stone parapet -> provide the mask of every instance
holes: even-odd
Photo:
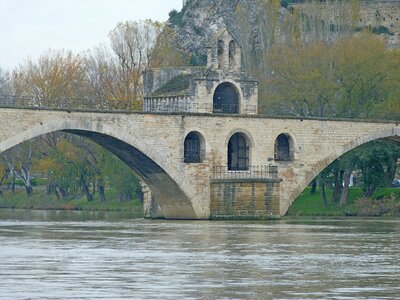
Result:
[[[193,97],[185,95],[180,96],[176,96],[156,97],[149,97],[144,99],[143,106],[143,111],[146,112],[197,112],[197,106],[193,101]]]

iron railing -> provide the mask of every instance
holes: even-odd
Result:
[[[236,114],[240,113],[247,114],[257,114],[257,106],[253,105],[248,105],[244,106],[244,111],[240,112],[240,106],[236,104],[223,104],[221,105],[214,105],[213,108],[213,113],[228,114]]]
[[[278,167],[271,165],[253,165],[255,166],[250,166],[245,170],[229,170],[227,166],[214,166],[212,174],[212,179],[216,180],[229,179],[278,179]]]

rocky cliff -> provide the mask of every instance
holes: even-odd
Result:
[[[226,26],[233,34],[237,34],[241,23],[237,14],[238,8],[244,9],[248,12],[247,21],[251,28],[252,40],[257,44],[257,25],[257,12],[260,8],[257,4],[258,0],[188,0],[183,8],[179,13],[175,11],[171,12],[169,22],[174,28],[177,33],[177,39],[178,43],[183,49],[195,54],[194,58],[200,61],[204,58],[203,48],[212,35],[220,28]],[[374,32],[381,35],[388,40],[389,47],[400,47],[400,0],[378,0],[376,1],[362,1],[360,11],[359,29],[368,27]],[[279,15],[279,19],[283,20],[285,15],[289,13],[291,9],[297,9],[303,11],[308,4],[300,3],[280,8]],[[327,22],[334,22],[335,15],[332,11],[332,20],[324,20]],[[326,8],[320,7],[321,11]]]

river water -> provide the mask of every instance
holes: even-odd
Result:
[[[400,220],[354,219],[289,219],[267,222],[154,221],[130,218],[128,214],[105,213],[22,211],[0,210],[0,299],[324,299],[400,299]]]

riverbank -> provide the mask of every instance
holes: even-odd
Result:
[[[106,201],[100,201],[96,194],[93,201],[88,201],[84,196],[79,196],[68,199],[58,199],[53,196],[49,196],[43,191],[37,191],[29,198],[24,191],[17,191],[14,196],[9,192],[5,192],[3,197],[0,197],[0,208],[26,209],[47,210],[75,210],[98,211],[117,211],[130,212],[139,217],[143,217],[143,204],[137,199],[130,201],[119,201],[112,191],[106,191]]]
[[[363,193],[361,188],[351,188],[349,192],[348,204],[340,208],[340,204],[331,202],[332,195],[332,191],[327,189],[327,207],[324,207],[319,189],[312,195],[308,187],[294,202],[289,209],[286,216],[330,216],[334,217],[351,216],[394,217],[400,217],[400,188],[390,188],[380,189],[369,199],[363,198]],[[49,196],[43,191],[36,191],[31,197],[27,197],[26,193],[22,190],[13,195],[9,192],[5,192],[3,197],[0,197],[0,208],[23,209],[48,210],[69,210],[92,211],[121,211],[131,213],[137,217],[143,217],[143,205],[139,200],[125,201],[118,201],[112,190],[106,192],[106,201],[100,201],[96,194],[93,201],[88,201],[85,197],[81,196],[68,199],[57,199],[53,196]]]
[[[321,194],[318,188],[315,194],[311,194],[311,188],[307,188],[303,192],[294,202],[289,209],[286,215],[289,216],[359,216],[382,217],[400,217],[400,188],[381,188],[374,193],[371,198],[367,199],[363,197],[363,192],[361,188],[351,188],[349,191],[348,201],[346,205],[342,207],[337,203],[332,202],[332,190],[327,189],[327,205],[325,208],[323,205]]]

